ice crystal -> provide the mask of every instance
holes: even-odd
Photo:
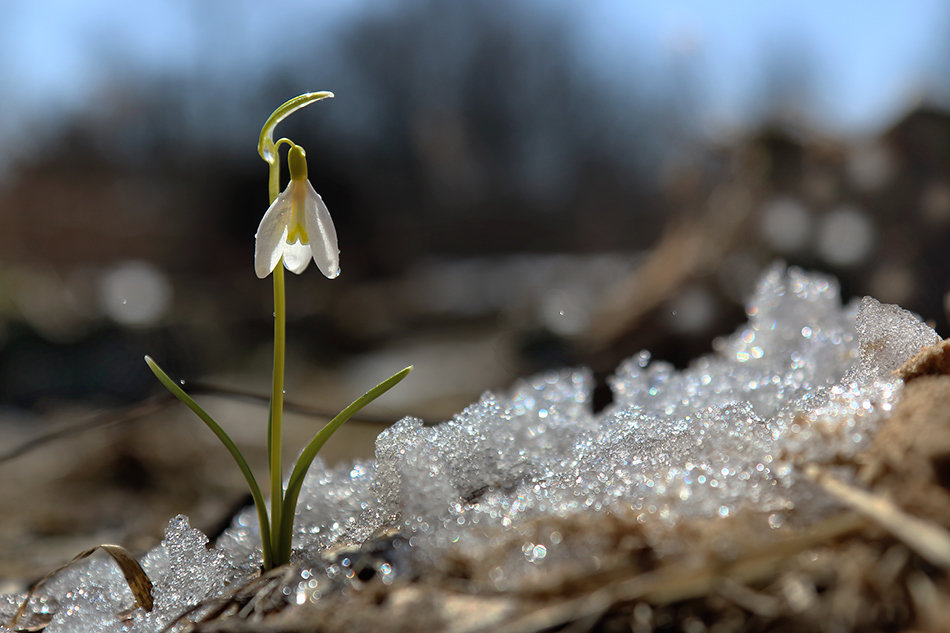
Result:
[[[596,415],[591,408],[593,378],[587,369],[565,369],[520,381],[506,394],[488,393],[450,420],[431,427],[412,417],[399,421],[377,437],[375,459],[330,469],[317,459],[303,484],[295,524],[296,576],[283,592],[288,602],[310,601],[370,574],[387,583],[408,570],[434,564],[455,548],[475,557],[533,519],[618,509],[644,520],[673,524],[689,517],[726,517],[745,509],[766,513],[770,527],[816,520],[834,506],[831,500],[797,477],[797,463],[838,462],[863,450],[900,395],[901,381],[890,372],[922,348],[940,340],[917,316],[869,298],[842,307],[837,284],[831,277],[775,266],[764,275],[747,307],[748,323],[714,343],[714,351],[681,371],[642,352],[622,363],[608,381],[615,401]],[[48,631],[158,631],[180,613],[251,576],[260,559],[256,514],[247,508],[212,550],[183,517],[172,520],[164,542],[143,559],[155,585],[156,609],[150,615],[136,610],[127,624],[120,623],[115,614],[133,605],[118,573],[107,561],[96,560],[62,573],[37,601],[37,608],[56,612]],[[585,552],[553,530],[542,539],[521,540],[488,576],[502,590],[548,566],[566,562],[585,565]]]

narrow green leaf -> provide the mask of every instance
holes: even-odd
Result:
[[[261,491],[250,467],[239,449],[227,433],[214,420],[210,415],[206,412],[165,373],[152,358],[146,355],[145,361],[150,369],[166,389],[192,410],[220,440],[231,454],[245,478],[250,489],[259,517],[262,539],[262,552],[265,570],[273,567],[273,554],[270,542],[271,531],[265,503]]]
[[[344,409],[320,430],[301,453],[294,467],[286,488],[282,512],[282,523],[275,527],[279,532],[277,560],[289,560],[290,554],[293,522],[298,496],[303,482],[309,468],[322,446],[337,429],[361,409],[396,385],[408,375],[413,368],[409,366],[390,377],[368,391]]]
[[[273,138],[274,128],[284,119],[294,112],[316,101],[334,97],[333,93],[325,91],[302,94],[289,100],[277,108],[266,121],[263,127],[259,138],[258,151],[262,158],[269,163],[276,159],[276,150]]]

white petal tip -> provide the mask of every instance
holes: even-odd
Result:
[[[329,279],[333,279],[337,278],[340,274],[341,270],[338,266],[337,268],[333,270],[328,273],[324,273],[327,278]]]

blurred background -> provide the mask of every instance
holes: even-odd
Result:
[[[438,423],[489,388],[505,389],[516,377],[549,368],[587,364],[601,383],[619,361],[643,349],[683,367],[744,320],[743,304],[761,270],[777,259],[837,275],[846,297],[868,295],[915,310],[947,334],[950,248],[950,8],[938,0],[894,4],[857,2],[734,3],[534,0],[401,0],[385,3],[225,0],[41,2],[0,0],[0,447],[0,477],[24,519],[5,518],[8,541],[28,551],[34,536],[127,539],[159,533],[166,517],[185,510],[208,531],[242,500],[240,479],[204,427],[165,401],[141,358],[147,352],[223,412],[249,446],[260,446],[271,360],[271,285],[252,274],[253,234],[267,205],[266,166],[255,153],[260,126],[275,106],[302,92],[331,89],[337,98],[310,106],[277,128],[308,149],[311,181],[327,202],[340,235],[342,276],[329,282],[313,268],[288,280],[289,347],[288,398],[301,408],[301,439],[310,435],[319,412],[333,413],[378,380],[412,362],[417,370],[350,431],[363,439],[328,445],[329,459],[370,454],[376,425],[412,414]],[[123,485],[110,502],[94,490]],[[84,510],[64,510],[62,499],[80,499]],[[600,386],[597,407],[610,398]]]

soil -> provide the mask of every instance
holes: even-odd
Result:
[[[289,605],[280,592],[281,576],[293,577],[294,567],[275,569],[212,605],[191,630],[205,632],[356,633],[386,631],[420,631],[530,633],[545,631],[598,632],[701,631],[950,631],[950,339],[920,353],[896,372],[907,382],[900,402],[866,451],[847,464],[798,466],[806,477],[838,500],[841,510],[815,525],[769,528],[767,516],[752,511],[725,518],[685,521],[672,528],[620,513],[585,514],[539,520],[511,535],[516,540],[556,530],[563,535],[562,547],[589,547],[589,564],[560,567],[512,590],[498,591],[490,570],[503,563],[505,547],[494,556],[467,557],[463,551],[439,568],[384,584],[375,574],[362,575],[347,589],[301,605]],[[90,489],[103,473],[124,478],[131,494],[103,500],[97,492],[87,492],[92,514],[104,511],[98,504],[116,504],[115,512],[126,515],[152,486],[193,486],[192,479],[152,481],[140,466],[155,454],[137,441],[125,450],[119,433],[106,461],[59,472],[57,496]],[[193,495],[196,524],[227,520],[232,505],[243,497],[237,490],[224,487]],[[32,565],[5,563],[4,575],[42,576],[44,566],[64,548],[54,547]],[[43,511],[32,510],[32,529],[66,535],[68,525],[43,523]],[[843,467],[857,472],[856,485],[835,478]],[[206,434],[188,421],[196,443]],[[186,450],[179,468],[196,463]],[[159,503],[151,512],[172,512]],[[137,527],[133,520],[121,532]],[[56,495],[39,504],[55,503]]]
[[[498,591],[489,577],[491,569],[503,561],[504,546],[493,556],[470,558],[461,553],[441,569],[386,585],[371,577],[346,591],[300,606],[263,598],[275,586],[262,577],[193,629],[202,632],[360,633],[381,631],[419,631],[531,633],[546,631],[646,632],[651,631],[729,632],[752,631],[950,631],[950,340],[916,355],[897,372],[907,382],[902,399],[868,449],[849,464],[834,464],[858,472],[857,485],[845,483],[816,464],[801,464],[802,473],[840,502],[841,510],[815,525],[769,529],[767,517],[751,511],[724,519],[707,519],[681,523],[674,528],[642,522],[627,514],[580,514],[567,518],[541,520],[511,536],[520,540],[555,529],[563,535],[562,546],[589,546],[589,565],[562,568],[510,591]],[[262,609],[247,608],[255,599]]]

